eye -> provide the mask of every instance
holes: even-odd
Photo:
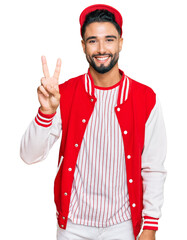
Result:
[[[109,38],[108,37],[107,42],[113,42],[115,40],[113,38]]]
[[[96,42],[96,40],[91,40],[88,42],[92,44]]]

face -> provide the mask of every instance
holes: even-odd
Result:
[[[83,49],[86,55],[87,61],[89,62],[90,66],[94,68],[96,72],[103,74],[109,71],[117,64],[119,57],[119,52],[121,51],[122,47],[123,40],[120,36],[117,30],[113,24],[109,22],[96,22],[89,24],[86,28],[83,41],[82,42]]]

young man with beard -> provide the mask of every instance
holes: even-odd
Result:
[[[83,50],[89,64],[88,73],[69,80],[59,85],[58,82],[62,60],[58,59],[54,74],[51,78],[48,70],[46,58],[42,56],[42,63],[44,75],[38,88],[38,95],[40,106],[38,113],[24,134],[21,143],[21,157],[26,163],[31,164],[45,159],[50,149],[62,132],[62,139],[59,153],[58,170],[55,180],[54,189],[58,223],[57,239],[113,239],[135,240],[139,234],[139,240],[154,240],[163,202],[163,187],[166,175],[165,169],[163,165],[166,153],[166,139],[164,123],[158,98],[152,89],[131,79],[118,66],[119,52],[121,51],[123,42],[122,35],[122,16],[115,8],[106,5],[98,4],[87,7],[80,15],[80,20]]]

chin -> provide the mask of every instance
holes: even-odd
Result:
[[[110,71],[112,69],[100,69],[102,70],[95,69],[98,73],[103,74],[104,74]]]

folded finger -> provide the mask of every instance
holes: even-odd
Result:
[[[41,86],[43,85],[39,86],[37,90],[39,94],[40,93],[42,94],[46,97],[49,97],[49,94],[43,86]]]

